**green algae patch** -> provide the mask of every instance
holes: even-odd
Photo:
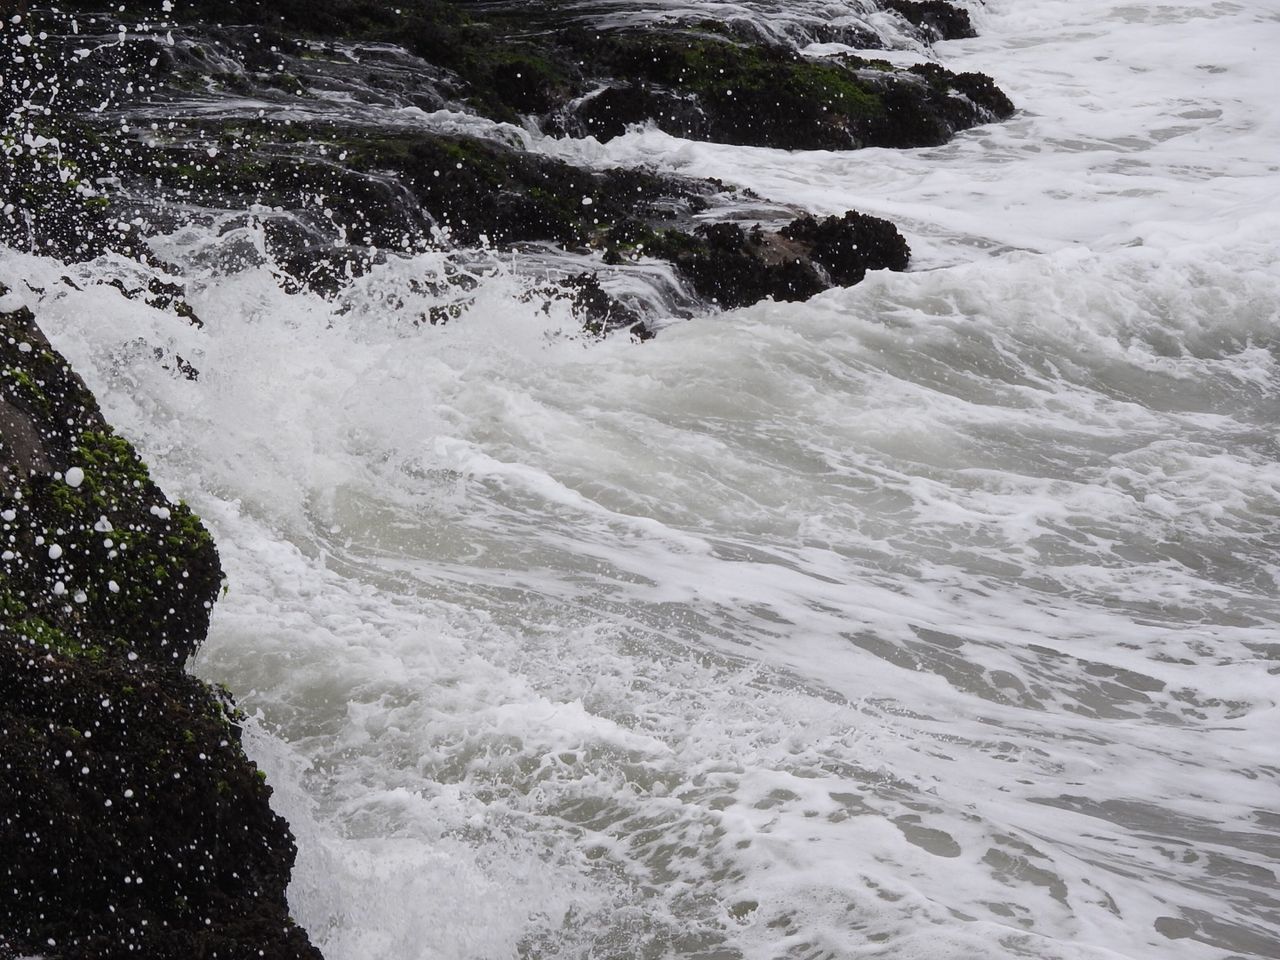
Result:
[[[184,663],[206,631],[209,607],[188,600],[216,591],[222,578],[212,537],[186,505],[170,502],[156,486],[131,444],[105,427],[81,432],[62,459],[64,471],[28,477],[20,487],[9,532],[10,546],[2,566],[6,581],[21,586],[36,614],[68,637],[61,649],[77,644],[88,649],[119,643]]]
[[[5,539],[0,558],[0,588],[5,596],[8,631],[72,656],[123,647],[183,664],[207,631],[209,612],[222,576],[212,537],[185,505],[171,502],[155,484],[134,447],[103,421],[95,398],[41,333],[26,308],[0,315],[0,381],[10,386],[3,395],[4,438],[0,443],[0,527]]]
[[[649,121],[676,135],[724,142],[792,148],[844,148],[858,144],[862,126],[883,116],[885,107],[876,87],[840,62],[806,58],[788,49],[694,33],[644,33],[623,31],[586,43],[575,51],[597,72],[614,78],[609,89],[584,101],[575,113],[593,134],[616,137],[629,124]]]
[[[108,648],[102,644],[89,643],[79,637],[71,636],[57,628],[41,617],[32,614],[26,603],[20,600],[5,586],[0,586],[0,637],[26,645],[34,652],[54,653],[66,657],[86,657],[94,660],[101,659],[106,653]]]
[[[741,105],[743,98],[761,98],[773,109],[801,106],[807,111],[830,111],[859,116],[877,115],[883,109],[877,95],[837,62],[809,60],[787,49],[738,43],[725,39],[667,36],[650,37],[623,34],[606,41],[595,53],[596,60],[621,76],[662,84],[692,93],[711,101],[723,100]]]

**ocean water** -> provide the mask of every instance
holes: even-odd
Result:
[[[230,583],[195,671],[229,684],[252,715],[248,738],[300,840],[290,904],[330,960],[588,959],[1273,960],[1280,956],[1280,598],[1280,57],[1280,14],[1267,2],[995,0],[971,8],[981,37],[935,47],[946,66],[990,72],[1020,107],[1016,117],[932,150],[801,154],[688,142],[640,129],[608,144],[531,138],[537,149],[591,164],[637,163],[734,182],[824,215],[854,208],[899,222],[916,252],[914,267],[798,304],[773,304],[666,324],[653,342],[583,342],[566,312],[524,298],[529,281],[508,256],[477,261],[475,302],[457,323],[424,329],[411,320],[430,300],[413,281],[445,269],[441,254],[393,261],[358,282],[338,303],[282,292],[264,269],[218,270],[220,247],[255,237],[193,229],[169,238],[162,253],[185,266],[202,330],[86,282],[137,268],[111,259],[73,269],[10,251],[0,265],[174,497],[187,498],[217,535]],[[201,370],[194,383],[155,361],[156,346]],[[838,6],[860,16],[858,4],[794,4],[797,19]],[[733,5],[782,29],[770,4]],[[933,56],[903,36],[895,59]]]

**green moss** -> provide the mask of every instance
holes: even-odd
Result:
[[[0,585],[0,630],[21,638],[28,643],[65,656],[84,657],[97,660],[103,656],[105,649],[102,645],[85,642],[49,624],[47,620],[31,612],[27,604],[16,596],[9,588]]]
[[[73,488],[63,480],[53,480],[44,487],[45,501],[53,506],[53,516],[42,521],[45,528],[58,527],[70,531],[93,531],[104,517],[112,524],[108,530],[90,533],[79,557],[92,556],[92,568],[82,568],[78,580],[91,601],[81,608],[85,615],[92,615],[106,633],[132,637],[156,632],[167,618],[174,591],[183,587],[183,572],[195,557],[212,548],[212,537],[185,504],[167,505],[152,482],[147,468],[128,441],[107,429],[81,432],[72,460],[85,471],[81,484]],[[157,509],[168,510],[167,517],[152,512]],[[109,590],[109,580],[119,585]]]
[[[694,236],[681,230],[671,229],[666,229],[655,232],[645,247],[645,251],[653,256],[674,259],[685,253],[697,253],[706,250],[705,242]]]
[[[142,482],[150,481],[149,474],[129,442],[111,432],[86,431],[81,434],[78,450],[85,465],[105,470],[113,475],[122,475],[121,479],[136,479]]]
[[[879,76],[859,72],[859,62],[809,59],[786,47],[736,40],[702,31],[650,31],[626,29],[593,35],[566,33],[585,75],[609,79],[608,89],[573,106],[572,113],[595,135],[617,137],[628,124],[649,121],[671,133],[696,139],[796,149],[824,148],[843,149],[860,144],[888,111]]]
[[[44,408],[48,408],[49,400],[43,388],[29,372],[19,367],[9,367],[2,372],[26,398]]]
[[[57,483],[50,489],[51,497],[59,514],[68,517],[75,516],[86,508],[86,499],[78,490],[72,488],[64,483]]]
[[[152,481],[146,466],[128,441],[110,432],[87,431],[81,434],[77,450],[85,476],[80,488],[73,489],[64,483],[55,485],[53,493],[69,513],[90,506],[103,510],[116,507],[120,491],[130,492],[151,488]],[[169,524],[170,530],[164,537],[166,544],[183,553],[193,552],[212,544],[212,537],[184,501],[170,508]],[[128,549],[137,538],[129,530],[115,530],[113,538]]]
[[[551,59],[544,52],[531,47],[498,45],[481,47],[469,51],[458,65],[459,72],[468,80],[472,89],[472,103],[481,112],[502,120],[517,120],[521,115],[546,112],[568,97],[573,86],[573,78],[562,62]]]
[[[624,76],[635,76],[696,95],[708,101],[741,106],[743,101],[770,100],[780,109],[800,106],[807,112],[818,110],[856,118],[876,116],[884,109],[879,97],[849,70],[836,63],[811,60],[766,46],[746,45],[705,37],[684,37],[669,34],[650,39],[642,35],[618,35],[606,47],[602,58]]]
[[[53,483],[50,493],[60,513],[66,516],[68,527],[78,515],[95,510],[106,512],[118,509],[122,495],[150,483],[149,473],[128,441],[109,432],[84,431],[76,448],[78,464],[84,471],[84,478],[80,486],[74,488],[62,481]],[[91,524],[97,517],[91,519],[86,516],[78,518]]]

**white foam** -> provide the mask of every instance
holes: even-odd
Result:
[[[1278,250],[1274,160],[1277,22],[1252,7],[1001,0],[974,10],[984,36],[943,46],[943,62],[996,75],[1023,113],[935,150],[803,156],[681,142],[648,130],[608,143],[539,141],[544,148],[603,163],[638,160],[735,181],[824,213],[852,206],[906,220],[923,270],[874,275],[856,289],[674,325],[645,345],[577,340],[563,305],[540,305],[502,264],[482,277],[464,318],[441,329],[412,322],[433,300],[408,284],[441,268],[432,254],[382,267],[338,303],[282,294],[266,269],[201,275],[211,237],[175,238],[166,258],[189,264],[201,330],[88,282],[132,267],[110,261],[76,269],[82,293],[56,282],[65,267],[9,254],[0,280],[50,291],[31,306],[174,496],[189,500],[216,532],[231,581],[198,671],[228,681],[260,719],[250,738],[301,838],[292,905],[329,957],[774,956],[1202,959],[1274,955],[1276,641],[1280,472],[1276,467]],[[195,384],[155,362],[152,346],[180,354],[202,372]]]

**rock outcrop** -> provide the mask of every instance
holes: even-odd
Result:
[[[642,27],[614,22],[589,3],[416,0],[390,7],[349,0],[265,4],[210,0],[165,5],[129,0],[103,16],[94,0],[74,0],[29,28],[47,38],[24,53],[24,142],[9,149],[24,202],[0,216],[0,240],[82,259],[110,249],[145,258],[145,234],[177,228],[183,216],[252,210],[265,235],[262,249],[288,288],[305,286],[330,295],[385,256],[431,248],[557,249],[579,259],[559,279],[579,294],[583,255],[599,258],[590,307],[579,312],[591,332],[635,326],[636,302],[603,307],[609,276],[647,259],[667,260],[686,289],[708,304],[737,307],[770,296],[794,300],[861,277],[868,268],[904,269],[906,245],[891,225],[879,226],[858,270],[835,270],[815,254],[807,234],[786,225],[797,214],[722,183],[636,168],[603,169],[539,147],[527,132],[614,139],[633,124],[649,124],[684,138],[790,149],[922,146],[943,143],[959,130],[1009,115],[1013,107],[990,78],[929,63],[908,67],[856,56],[813,57],[761,32],[749,19],[720,22],[680,15]],[[967,14],[942,0],[884,0],[923,41],[972,33]],[[845,38],[874,44],[875,36]]]
[[[0,311],[0,890],[0,950],[59,958],[319,958],[304,932],[289,919],[285,893],[296,849],[287,824],[268,806],[272,791],[240,745],[239,716],[229,696],[185,673],[185,662],[204,638],[223,577],[212,537],[185,505],[169,501],[129,443],[106,424],[90,391],[44,337],[27,308]]]

